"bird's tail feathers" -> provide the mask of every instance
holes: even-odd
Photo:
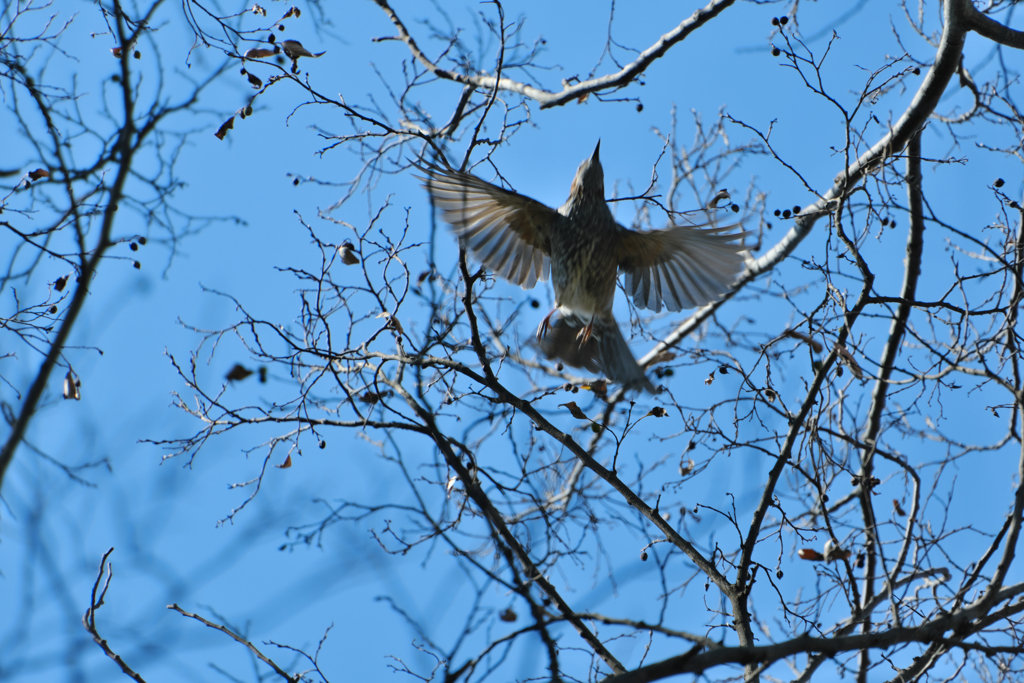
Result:
[[[652,394],[658,393],[635,359],[614,318],[595,318],[591,338],[583,344],[577,336],[586,324],[574,316],[558,316],[539,345],[547,358],[555,358],[573,367],[585,368],[593,372],[601,372],[611,381],[623,384],[628,388],[645,390]]]

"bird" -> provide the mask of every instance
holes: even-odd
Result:
[[[638,309],[679,311],[716,301],[728,291],[745,264],[744,232],[735,230],[738,226],[711,227],[676,225],[654,230],[633,230],[616,223],[605,199],[599,140],[592,155],[579,165],[566,202],[557,210],[519,193],[496,186],[469,173],[434,164],[419,167],[426,177],[419,177],[455,234],[475,258],[507,281],[527,289],[551,277],[556,307],[541,322],[537,334],[543,354],[571,366],[602,373],[611,381],[654,394],[658,393],[632,354],[612,313],[618,273],[622,272],[624,289]],[[557,310],[559,316],[552,324],[550,320]]]

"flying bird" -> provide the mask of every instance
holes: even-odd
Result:
[[[584,367],[630,387],[658,393],[633,356],[612,313],[617,273],[624,273],[624,289],[638,308],[659,312],[663,306],[671,312],[703,305],[723,296],[744,266],[744,234],[733,226],[704,228],[677,224],[660,230],[636,231],[617,224],[604,198],[604,180],[599,141],[591,157],[580,163],[565,203],[556,210],[521,194],[494,185],[468,173],[435,166],[425,167],[424,183],[444,217],[474,257],[503,278],[528,290],[551,275],[556,307],[541,323],[537,334],[543,353],[575,367]],[[552,324],[551,319],[556,310],[560,315]]]

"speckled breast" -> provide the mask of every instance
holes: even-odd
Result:
[[[556,304],[564,315],[572,314],[586,319],[611,310],[614,299],[617,269],[617,259],[614,242],[614,232],[595,224],[581,225],[582,221],[567,217],[551,234],[551,272]]]

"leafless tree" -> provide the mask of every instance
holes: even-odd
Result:
[[[74,476],[83,466],[72,467],[26,441],[29,423],[57,397],[79,400],[82,386],[74,365],[79,354],[96,353],[96,349],[67,348],[101,267],[142,267],[139,250],[151,242],[167,244],[172,255],[179,240],[209,224],[211,219],[188,214],[172,201],[183,182],[176,174],[175,160],[190,131],[176,128],[175,117],[194,120],[200,94],[221,74],[223,67],[213,69],[203,80],[175,85],[173,98],[164,92],[165,78],[151,24],[161,2],[126,13],[118,2],[97,8],[108,30],[93,36],[90,54],[72,55],[62,45],[64,34],[77,17],[60,15],[52,3],[17,2],[4,4],[0,37],[0,82],[5,104],[5,135],[19,138],[21,158],[6,156],[0,176],[5,178],[0,203],[5,250],[0,286],[3,290],[1,377],[4,418],[10,428],[0,450],[0,486],[17,451],[28,449]],[[54,61],[89,62],[112,59],[120,66],[110,77],[96,77],[103,69],[80,71],[63,83]],[[103,99],[92,100],[84,88],[99,88]],[[141,85],[147,77],[157,85],[153,92]],[[145,234],[128,231],[140,223],[146,226]],[[93,114],[93,104],[101,105],[101,113]]]
[[[614,6],[604,55],[590,74],[553,84],[542,68],[542,45],[497,2],[481,8],[480,36],[374,0],[387,19],[404,51],[400,82],[389,82],[390,102],[332,94],[302,68],[320,53],[266,34],[295,15],[291,9],[272,22],[258,5],[245,15],[220,16],[195,1],[184,5],[197,45],[218,47],[241,65],[254,89],[253,106],[300,87],[303,107],[321,107],[324,156],[348,150],[361,161],[335,205],[304,226],[318,262],[315,268],[281,264],[297,283],[295,314],[289,321],[260,318],[242,292],[226,293],[239,312],[237,323],[215,331],[196,329],[198,349],[171,358],[186,386],[175,403],[195,419],[195,430],[177,439],[155,441],[172,458],[193,462],[229,431],[250,434],[261,474],[244,483],[251,495],[225,519],[244,515],[272,467],[339,466],[322,456],[358,440],[379,457],[343,464],[393,484],[387,497],[330,500],[323,518],[286,531],[291,547],[331,543],[325,532],[339,524],[365,526],[385,552],[447,567],[462,627],[454,631],[416,620],[391,596],[387,602],[418,635],[414,644],[396,642],[393,669],[424,680],[559,680],[652,681],[688,673],[710,680],[894,680],[1018,680],[1024,647],[1018,631],[1024,585],[1015,555],[1024,509],[1024,461],[1017,317],[1024,285],[1024,215],[1003,178],[982,179],[963,200],[928,189],[935,179],[978,157],[1020,158],[1024,122],[1013,98],[1018,76],[1003,57],[1024,48],[1024,34],[1009,28],[1013,3],[949,0],[936,6],[893,4],[893,29],[906,54],[860,60],[861,85],[855,93],[833,87],[829,74],[835,37],[814,50],[798,29],[805,6],[795,2],[765,30],[787,90],[824,105],[832,117],[831,172],[822,178],[794,163],[770,121],[787,119],[785,97],[765,121],[695,114],[693,142],[683,142],[673,119],[647,189],[631,194],[638,227],[688,220],[684,209],[697,207],[717,220],[743,217],[751,257],[730,295],[683,318],[628,311],[634,342],[655,341],[641,362],[664,392],[643,397],[539,358],[529,341],[545,291],[519,296],[460,250],[456,260],[444,255],[454,239],[439,223],[429,232],[402,210],[428,197],[377,199],[381,184],[417,173],[414,167],[447,162],[496,183],[524,185],[502,170],[501,148],[515,149],[516,135],[552,107],[643,105],[636,93],[654,64],[714,23],[745,22],[760,3],[711,2],[645,48],[626,51],[615,38]],[[243,345],[251,357],[232,371],[231,381],[248,382],[255,364],[279,380],[256,388],[249,401],[203,381],[198,369],[227,339]],[[316,653],[303,653],[304,674],[292,674],[236,629],[173,604],[172,609],[241,643],[281,679],[329,680]],[[752,158],[800,184],[815,200],[776,211],[772,176],[739,177]],[[750,492],[712,496],[714,474],[734,467],[763,473]],[[969,34],[999,55],[977,74],[963,64]],[[102,564],[85,625],[110,657],[118,653],[99,633],[94,614],[103,603]],[[355,197],[370,197],[371,215],[361,224],[338,217]],[[610,595],[580,605],[575,585],[600,582],[611,586]],[[957,86],[972,99],[967,110],[950,112],[941,98]],[[451,102],[434,92],[452,82],[462,89]],[[714,199],[725,186],[745,188],[726,203]],[[222,119],[216,137],[231,136],[234,117]],[[617,594],[627,569],[641,577]],[[977,427],[981,419],[1001,420],[1001,430]],[[146,667],[121,660],[129,676]],[[348,132],[328,132],[341,115]],[[313,4],[321,23],[331,11]]]

